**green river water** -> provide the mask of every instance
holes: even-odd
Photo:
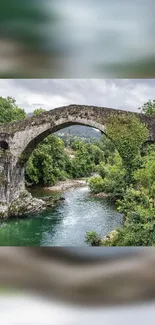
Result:
[[[114,206],[108,203],[106,199],[93,198],[89,196],[89,190],[87,186],[78,188],[73,188],[63,193],[65,200],[60,202],[56,207],[48,209],[45,211],[37,215],[30,215],[25,218],[6,221],[1,221],[0,226],[0,245],[3,246],[67,246],[88,246],[84,243],[86,230],[87,231],[93,230],[103,236],[107,235],[111,231],[123,224],[123,216],[117,212]],[[40,197],[51,195],[50,191],[49,193],[41,189],[36,189],[30,192],[35,196]]]

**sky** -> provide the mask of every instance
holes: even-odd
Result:
[[[144,102],[155,99],[155,79],[0,79],[0,96],[5,97],[10,96],[15,98],[18,106],[25,109],[27,113],[33,112],[36,109],[41,107],[47,110],[53,109],[58,107],[72,104],[91,105],[102,107],[106,107],[125,110],[139,112],[138,107],[142,106]]]

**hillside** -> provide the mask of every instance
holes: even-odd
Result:
[[[55,133],[59,136],[63,136],[67,135],[80,137],[83,138],[95,138],[99,139],[101,136],[101,132],[98,131],[91,127],[76,125],[74,125],[61,130]]]

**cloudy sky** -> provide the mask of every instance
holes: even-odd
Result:
[[[138,111],[138,108],[146,101],[155,99],[155,79],[0,79],[0,96],[5,97],[10,96],[16,99],[18,106],[25,109],[27,113],[31,112],[35,109],[41,107],[48,110],[58,107],[73,104],[95,105],[96,106],[113,108],[132,111]]]

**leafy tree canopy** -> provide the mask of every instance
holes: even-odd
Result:
[[[140,112],[143,113],[149,116],[153,116],[151,115],[155,116],[155,100],[149,100],[148,102],[144,103],[142,107],[138,108],[142,111]]]
[[[5,97],[0,97],[0,123],[8,123],[12,121],[18,120],[22,120],[23,119],[27,116],[25,111],[17,106],[16,101],[14,98],[10,97],[4,98]]]
[[[149,132],[146,126],[142,123],[141,122],[138,117],[136,117],[133,115],[122,114],[121,116],[117,114],[113,115],[111,115],[108,121],[108,122],[106,130],[107,135],[110,137],[115,144],[117,149],[119,152],[123,160],[124,167],[126,168],[128,175],[129,178],[131,178],[132,171],[138,167],[139,167],[140,159],[140,150],[144,142],[147,140]]]
[[[46,110],[42,108],[37,108],[39,109],[35,109],[33,112],[33,116],[36,116],[40,114],[41,113],[45,112]]]

